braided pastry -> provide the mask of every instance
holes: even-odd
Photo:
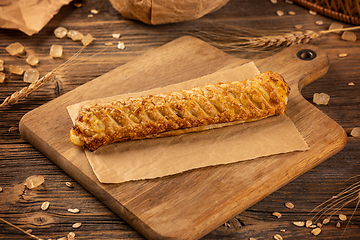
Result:
[[[70,138],[73,143],[80,146],[84,146],[93,151],[103,145],[111,143],[139,139],[152,138],[177,135],[189,132],[201,131],[244,122],[251,122],[275,115],[282,114],[285,110],[290,89],[281,75],[270,71],[258,75],[253,79],[225,83],[211,84],[186,90],[118,100],[107,103],[88,105],[82,107],[73,127],[70,132]]]

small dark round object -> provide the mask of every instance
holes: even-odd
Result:
[[[297,56],[299,59],[307,61],[315,59],[317,55],[315,54],[317,53],[309,49],[303,49],[297,52]]]

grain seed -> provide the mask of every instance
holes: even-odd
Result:
[[[330,222],[330,218],[325,218],[322,223],[324,225],[329,223]]]
[[[340,222],[337,222],[336,227],[339,228],[340,228],[341,225]]]
[[[73,188],[73,184],[70,182],[66,182],[65,185],[70,188]]]
[[[18,56],[23,54],[24,52],[25,54],[25,49],[22,44],[18,43],[20,42],[16,42],[14,43],[13,43],[7,46],[5,49],[11,56]]]
[[[293,209],[294,208],[294,204],[290,203],[292,202],[287,202],[286,204],[285,202],[285,206],[290,209]]]
[[[355,85],[354,82],[351,82],[347,84],[350,86],[354,86]]]
[[[41,210],[46,211],[49,207],[50,203],[48,201],[44,201],[46,202],[43,202],[41,206]]]
[[[321,228],[322,226],[322,224],[320,223],[315,224],[317,225],[317,227]]]
[[[357,40],[357,36],[355,35],[356,34],[350,31],[346,31],[341,35],[341,39],[347,41],[355,41]]]
[[[0,192],[4,191],[3,190],[2,186],[1,188],[0,186]]]
[[[282,10],[278,10],[277,9],[276,14],[281,17],[282,15],[283,17],[284,13]]]
[[[45,180],[45,178],[43,176],[39,175],[34,175],[29,177],[28,177],[25,182],[25,186],[29,189],[33,189],[41,185]]]
[[[124,42],[119,41],[117,47],[118,49],[123,50],[125,49],[125,45]]]
[[[324,22],[320,20],[319,20],[315,22],[315,24],[320,26],[324,24]]]
[[[337,55],[341,58],[346,57],[349,55],[346,53],[341,53]]]
[[[317,15],[317,12],[310,10],[309,9],[309,14],[313,15]]]
[[[258,239],[254,238],[250,237],[249,240],[256,240]]]
[[[76,229],[77,228],[81,227],[82,224],[79,222],[78,223],[74,223],[72,226],[72,228]]]
[[[351,136],[356,137],[360,137],[360,127],[357,127],[353,128],[351,132],[350,131]]]
[[[68,209],[69,212],[74,213],[79,213],[80,211],[80,210],[76,208],[74,209]]]
[[[306,226],[304,225],[306,224],[302,221],[297,221],[293,222],[293,225],[300,227]]]
[[[280,232],[284,232],[285,234],[286,230],[285,229],[281,229]]]
[[[293,1],[291,0],[285,0],[285,2],[289,4],[293,4]]]
[[[294,11],[289,11],[288,14],[291,15],[296,15],[296,12]]]
[[[1,72],[0,73],[0,83],[3,83],[5,80],[5,73]]]
[[[312,221],[311,220],[307,220],[305,224],[305,225],[308,229],[312,224]]]
[[[23,68],[17,65],[10,65],[9,68],[10,73],[12,73],[18,75],[22,75],[24,72]]]
[[[82,3],[74,3],[73,5],[78,8],[82,7]]]
[[[315,236],[319,235],[321,233],[321,229],[320,228],[316,228],[312,230],[311,233]]]
[[[282,235],[276,234],[272,237],[276,240],[282,240],[284,239],[280,236]]]
[[[338,216],[341,221],[346,221],[347,219],[346,215],[342,214],[341,214]]]
[[[75,238],[75,233],[73,232],[69,232],[67,236],[67,240],[74,240]]]
[[[121,37],[121,34],[119,33],[113,33],[112,36],[113,38],[117,38],[117,39]]]
[[[105,46],[112,46],[114,44],[111,42],[107,42],[106,41]]]
[[[8,132],[14,132],[19,130],[19,128],[14,126],[12,128],[11,126],[8,130]]]
[[[99,12],[99,11],[95,9],[91,9],[90,13],[91,12],[93,14],[98,14]]]
[[[281,213],[277,212],[273,212],[272,215],[278,217],[276,218],[281,218],[282,217]]]

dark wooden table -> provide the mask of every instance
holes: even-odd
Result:
[[[63,8],[37,35],[29,36],[17,30],[0,30],[0,59],[5,61],[5,82],[0,84],[0,101],[29,84],[23,82],[23,77],[9,73],[9,65],[19,65],[29,69],[24,57],[12,57],[5,51],[5,47],[14,42],[21,42],[28,52],[34,52],[41,60],[37,67],[42,77],[74,54],[81,48],[81,44],[67,38],[57,39],[52,32],[59,26],[77,30],[85,34],[90,33],[97,39],[86,48],[79,59],[83,61],[67,68],[56,76],[56,80],[47,84],[17,104],[0,109],[0,202],[0,218],[26,230],[31,229],[33,235],[45,239],[56,239],[67,236],[68,232],[76,232],[76,239],[144,239],[135,230],[110,210],[41,153],[22,138],[17,127],[22,116],[31,110],[147,52],[179,37],[193,33],[197,30],[211,31],[221,24],[259,30],[295,30],[294,25],[303,25],[302,31],[306,29],[317,31],[326,30],[335,20],[319,15],[311,15],[308,10],[295,4],[290,4],[280,0],[277,4],[272,4],[267,0],[246,0],[238,1],[232,0],[221,9],[198,20],[155,26],[150,26],[136,21],[126,20],[106,1],[84,0],[80,9],[71,3]],[[353,42],[341,40],[339,34],[328,34],[310,43],[320,47],[327,53],[330,60],[330,68],[326,75],[303,89],[302,93],[306,100],[312,103],[313,93],[326,92],[331,98],[328,105],[315,105],[344,128],[348,136],[348,142],[343,150],[308,172],[280,189],[203,237],[203,239],[272,239],[275,234],[279,234],[285,239],[360,239],[360,210],[356,210],[358,196],[336,212],[330,222],[322,227],[322,232],[316,237],[310,233],[311,229],[293,225],[293,221],[302,221],[312,218],[317,211],[310,213],[313,209],[351,185],[359,182],[360,139],[350,136],[351,129],[360,126],[360,47],[359,40]],[[0,221],[0,239],[31,239],[27,235]],[[42,175],[46,178],[43,189],[30,191],[23,184],[26,178],[33,175]],[[239,58],[256,59],[271,56],[275,51],[259,52],[233,51],[228,53]],[[64,49],[64,57],[60,59],[50,59],[49,50],[52,44],[61,44]],[[342,221],[340,227],[336,227],[337,217],[341,213],[347,215],[348,219],[354,213],[350,222]],[[49,201],[51,207],[45,212],[39,208],[44,201]],[[81,212],[77,214],[66,212],[67,208],[80,208]],[[124,50],[116,49],[119,39],[127,45]],[[293,202],[295,209],[288,209],[283,206],[287,202]],[[83,227],[72,229],[72,223],[81,222]],[[281,18],[275,14],[278,9],[286,13]],[[89,18],[91,9],[95,9],[100,12]],[[112,33],[121,33],[121,39],[112,38]],[[282,218],[273,217],[272,212],[281,212]],[[67,188],[65,182],[71,182],[74,188]],[[348,53],[347,57],[339,58],[339,53]],[[324,25],[315,25],[318,20],[324,21]],[[106,47],[105,42],[112,42],[114,46]],[[297,15],[289,15],[288,11],[294,11]],[[360,30],[354,31],[359,39]],[[359,192],[359,187],[351,191]],[[344,23],[344,27],[352,27]]]

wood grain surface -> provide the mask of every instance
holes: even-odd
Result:
[[[13,30],[1,30],[0,57],[5,63],[6,81],[0,85],[0,100],[27,85],[21,77],[8,73],[9,64],[18,64],[26,68],[25,58],[10,57],[4,49],[11,43],[19,41],[30,51],[36,52],[40,59],[38,69],[42,75],[52,70],[80,49],[81,45],[68,39],[56,39],[52,32],[58,25],[80,30],[84,33],[91,33],[98,39],[79,56],[84,61],[68,67],[57,75],[56,81],[48,84],[17,104],[0,110],[0,186],[3,190],[0,194],[0,217],[25,229],[32,229],[32,234],[46,239],[50,238],[55,239],[66,236],[68,232],[74,231],[77,239],[144,239],[141,235],[40,152],[24,140],[16,129],[21,118],[30,111],[109,71],[169,42],[197,30],[213,30],[217,24],[225,24],[256,29],[280,30],[291,29],[297,24],[301,24],[303,29],[322,30],[327,28],[334,20],[318,15],[310,15],[307,9],[280,1],[276,6],[265,0],[255,3],[251,1],[231,1],[221,9],[198,20],[174,24],[155,26],[148,26],[138,22],[126,20],[114,10],[107,1],[92,1],[84,1],[82,8],[76,8],[71,4],[62,8],[40,33],[30,37]],[[341,126],[347,132],[347,143],[344,149],[321,164],[278,190],[233,218],[229,217],[217,228],[202,239],[270,239],[277,233],[288,239],[340,239],[359,239],[359,214],[357,210],[345,231],[345,222],[338,228],[334,226],[339,221],[335,215],[329,224],[323,227],[320,235],[316,237],[310,233],[310,229],[295,227],[292,222],[298,220],[305,220],[311,217],[310,210],[360,179],[351,177],[359,175],[359,138],[352,137],[349,133],[355,127],[360,125],[359,71],[360,53],[358,41],[354,42],[342,41],[338,34],[329,34],[316,41],[311,41],[329,56],[330,64],[329,70],[324,76],[302,89],[301,93],[310,104],[323,112]],[[43,189],[32,191],[25,188],[22,184],[29,175],[42,174],[46,179]],[[29,239],[29,237],[0,221],[0,239]],[[233,57],[256,60],[275,55],[275,52],[244,52],[228,52]],[[50,59],[48,53],[50,45],[62,44],[65,50],[64,59]],[[317,92],[326,92],[332,98],[327,106],[315,105],[312,101],[312,95]],[[127,48],[122,52],[116,48],[118,39],[113,39],[111,33],[121,33]],[[352,201],[340,211],[349,217],[355,209],[356,201]],[[282,18],[275,15],[275,10],[296,11],[296,16],[285,14]],[[50,201],[50,208],[46,211],[39,210],[43,201]],[[98,9],[100,13],[92,18],[87,17],[91,9]],[[286,209],[283,204],[288,201],[296,204],[294,209]],[[72,214],[65,210],[69,208],[80,208],[80,214]],[[282,218],[278,219],[270,214],[275,211],[282,212]],[[70,226],[76,222],[82,222],[80,229],[74,229]],[[339,59],[338,54],[344,52],[348,53],[348,57]],[[68,181],[72,182],[75,188],[69,188],[64,184]],[[313,23],[318,20],[325,21],[322,27]],[[104,42],[112,42],[114,46],[105,48]],[[94,57],[89,57],[96,53],[100,53]],[[197,229],[196,223],[192,228]],[[354,85],[347,85],[353,81]]]

